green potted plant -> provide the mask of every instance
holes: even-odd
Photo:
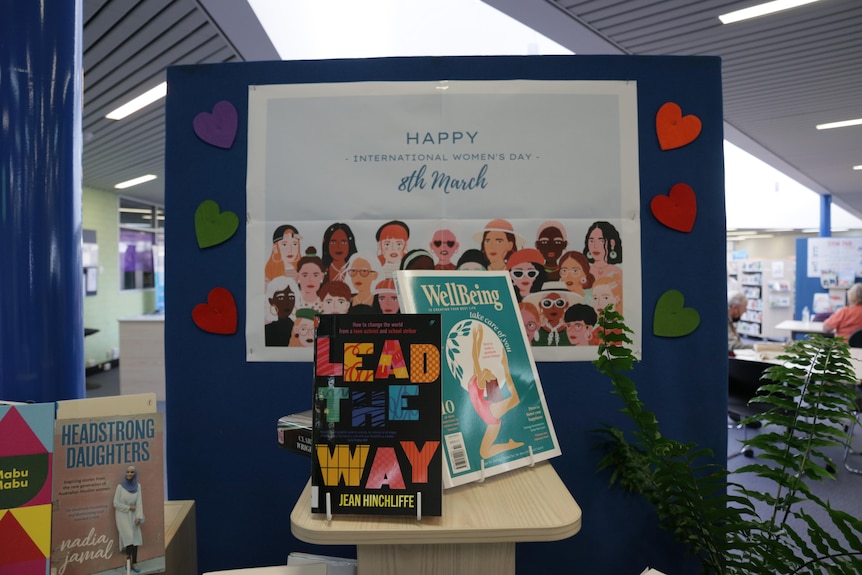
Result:
[[[765,403],[768,411],[742,422],[763,422],[763,432],[743,442],[758,451],[758,460],[732,472],[714,463],[711,451],[663,436],[655,416],[638,397],[636,385],[626,373],[635,368],[636,358],[628,347],[630,331],[619,314],[607,309],[599,317],[601,340],[596,368],[610,379],[613,393],[622,400],[622,410],[633,423],[630,430],[607,426],[601,430],[603,453],[598,469],[610,471],[610,482],[647,499],[655,508],[662,527],[671,531],[701,562],[702,573],[722,575],[828,573],[857,575],[862,572],[862,521],[833,507],[810,490],[808,482],[834,479],[834,465],[823,450],[830,446],[843,446],[848,439],[844,428],[854,408],[856,379],[849,358],[849,348],[843,340],[816,336],[789,344],[776,365],[768,371],[756,401]],[[770,482],[772,490],[753,491],[733,480],[740,473],[752,473]],[[834,529],[812,516],[812,508],[822,510]]]

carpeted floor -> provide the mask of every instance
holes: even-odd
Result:
[[[814,494],[830,503],[832,507],[846,512],[856,518],[862,517],[862,475],[852,473],[846,469],[843,462],[844,454],[844,447],[827,447],[822,449],[835,465],[834,479],[825,479],[821,481],[809,481],[808,484]],[[751,458],[736,454],[741,450],[740,440],[747,434],[748,438],[769,428],[743,430],[733,427],[728,430],[728,456],[734,455],[728,460],[728,469],[733,471],[756,461],[757,453]],[[731,475],[731,480],[743,485],[749,489],[772,492],[776,490],[775,484],[749,473]],[[833,525],[826,514],[819,509],[812,509],[806,506],[806,511],[816,518],[823,520],[818,522],[825,527]],[[858,424],[853,433],[853,445],[857,451],[862,451],[862,430]],[[862,454],[851,454],[846,463],[852,468],[862,468]],[[806,533],[801,521],[793,524],[798,533]],[[834,529],[829,529],[831,534],[841,540],[842,536]]]

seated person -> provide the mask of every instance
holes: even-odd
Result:
[[[838,310],[824,321],[824,331],[828,333],[834,333],[836,337],[842,337],[846,339],[855,331],[862,328],[862,284],[856,283],[848,289],[847,296],[849,305]]]
[[[733,351],[737,349],[753,349],[752,345],[742,341],[736,329],[736,324],[746,310],[748,301],[745,294],[738,291],[733,291],[728,294],[728,353],[733,356]]]

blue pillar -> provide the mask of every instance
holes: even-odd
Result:
[[[39,2],[31,0],[0,0],[0,399],[40,402],[85,397],[83,337],[81,173],[82,33],[81,0]]]
[[[831,195],[820,195],[820,237],[831,237]]]

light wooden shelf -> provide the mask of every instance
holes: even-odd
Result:
[[[581,510],[549,462],[543,462],[531,468],[524,468],[489,478],[481,483],[473,483],[444,491],[442,517],[423,517],[419,522],[415,518],[366,515],[336,515],[329,522],[323,514],[312,514],[310,510],[311,494],[310,483],[306,486],[291,514],[291,532],[301,541],[318,544],[356,544],[360,573],[427,575],[441,573],[460,574],[486,572],[514,574],[515,542],[562,540],[575,535],[581,528]]]

